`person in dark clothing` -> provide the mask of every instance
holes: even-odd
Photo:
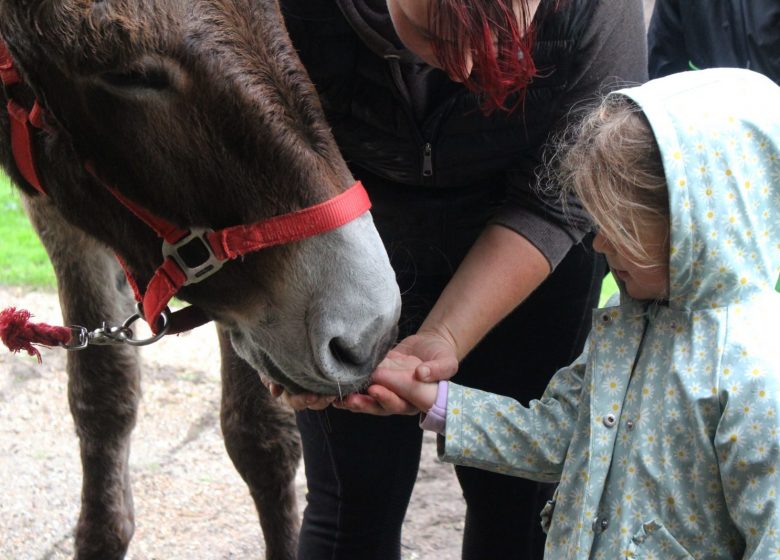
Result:
[[[564,209],[557,196],[534,188],[545,142],[564,124],[571,109],[613,88],[646,80],[646,53],[641,0],[443,0],[430,7],[451,6],[455,15],[477,4],[517,7],[521,18],[513,26],[491,27],[498,51],[503,54],[507,27],[519,28],[530,56],[514,45],[511,52],[528,71],[521,88],[507,88],[508,98],[489,90],[482,49],[467,44],[460,64],[445,57],[461,48],[460,37],[437,29],[426,0],[280,0],[289,33],[314,84],[345,159],[371,195],[374,219],[391,258],[403,296],[399,349],[424,359],[417,373],[431,379],[455,376],[459,383],[507,395],[525,403],[540,396],[549,378],[516,375],[518,371],[553,372],[579,354],[590,327],[590,309],[596,304],[605,267],[590,249],[590,222],[583,210],[571,204]],[[300,536],[299,559],[399,560],[402,524],[417,474],[422,440],[416,417],[406,416],[377,417],[350,412],[369,409],[399,412],[406,405],[386,395],[353,394],[329,407],[334,397],[285,395],[296,409],[303,444],[308,493]],[[541,559],[544,539],[538,515],[551,489],[536,483],[460,466],[456,469],[467,506],[463,548],[463,559]]]
[[[763,74],[780,85],[780,0],[656,0],[648,31],[649,76],[653,79],[682,71],[718,67],[734,67],[750,69]]]

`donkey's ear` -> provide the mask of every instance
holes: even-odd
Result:
[[[7,29],[17,29],[26,25],[33,21],[33,14],[38,11],[44,5],[52,3],[52,0],[0,0],[0,30]],[[53,3],[60,3],[64,0],[53,0]]]
[[[5,15],[6,13],[27,12],[36,7],[48,1],[46,0],[0,0],[0,15]]]
[[[89,8],[93,0],[0,0],[0,35],[19,49],[27,42],[34,42],[50,35],[54,28],[62,29],[78,18],[78,14]]]
[[[61,44],[61,30],[67,22],[64,16],[74,12],[72,6],[83,2],[83,0],[0,0],[0,36],[6,44],[21,71],[28,74],[38,67],[47,48],[46,44]],[[53,31],[58,27],[58,33]]]
[[[51,14],[71,12],[77,12],[88,7],[99,0],[0,0],[0,17],[10,16],[23,20],[34,21],[41,18],[42,14],[46,16]]]

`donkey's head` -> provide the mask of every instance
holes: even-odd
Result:
[[[35,135],[34,153],[40,177],[50,197],[68,220],[105,242],[122,257],[143,286],[161,262],[160,240],[85,169],[86,162],[122,195],[180,228],[203,227],[218,229],[248,223],[311,206],[342,192],[354,182],[330,135],[314,91],[288,39],[277,4],[271,0],[0,0],[0,36],[5,40],[25,80],[44,109],[48,132]],[[369,213],[348,224],[316,237],[255,253],[230,263],[203,282],[185,287],[179,297],[196,304],[230,330],[234,347],[243,358],[289,389],[332,394],[357,390],[394,339],[400,301],[394,275]],[[0,158],[13,177],[25,187],[9,152],[7,115],[0,116]]]

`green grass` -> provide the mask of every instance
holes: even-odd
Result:
[[[6,176],[0,173],[0,285],[20,285],[41,288],[53,288],[55,284],[54,272],[46,253],[23,211],[19,195],[11,186]]]
[[[55,277],[47,255],[36,235],[32,229],[22,208],[18,193],[11,186],[6,176],[0,173],[0,284],[50,288],[55,287]],[[612,275],[608,275],[604,281],[599,306],[603,305],[611,295],[618,290]]]
[[[618,291],[617,285],[611,273],[603,280],[601,294],[600,298],[599,307],[603,307],[604,305],[611,296]]]

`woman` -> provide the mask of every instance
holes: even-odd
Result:
[[[645,80],[644,28],[641,1],[544,0],[540,2],[491,0],[282,0],[281,5],[292,38],[314,83],[345,158],[372,198],[374,219],[389,251],[404,298],[399,349],[424,360],[417,374],[433,380],[457,374],[457,382],[506,395],[525,403],[540,396],[549,379],[516,372],[552,372],[578,356],[589,328],[589,311],[595,304],[604,267],[590,249],[588,220],[579,208],[563,209],[555,197],[543,197],[533,188],[543,145],[575,104],[620,84]],[[417,472],[422,438],[415,417],[377,418],[327,406],[333,399],[300,394],[289,399],[298,412],[309,493],[300,539],[299,558],[362,558],[376,560],[400,558],[400,531]],[[467,505],[463,558],[541,558],[543,545],[538,516],[549,489],[535,483],[458,466],[457,473]],[[338,405],[344,409],[394,412],[409,408],[406,403],[354,394]]]

